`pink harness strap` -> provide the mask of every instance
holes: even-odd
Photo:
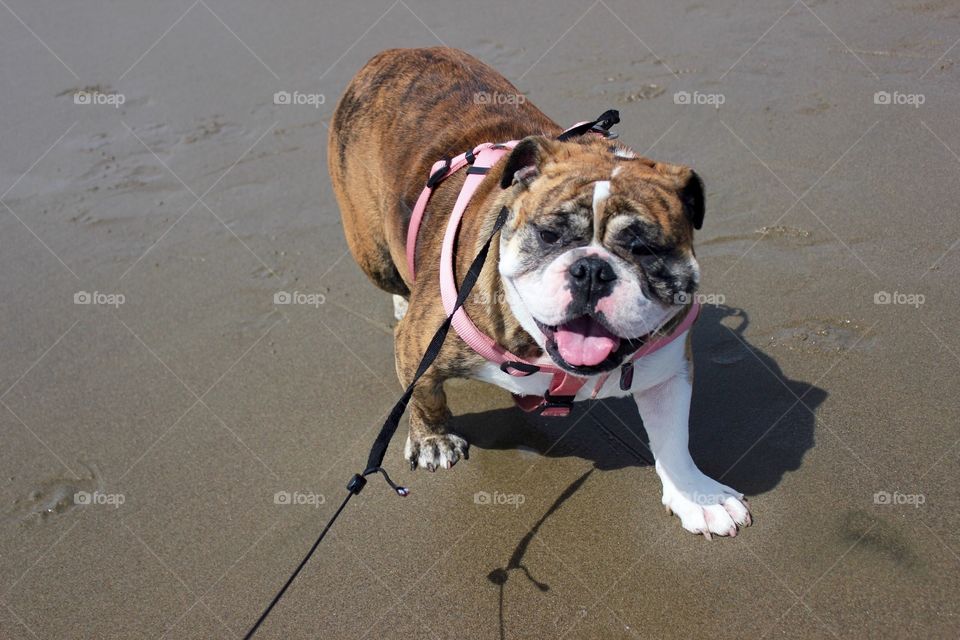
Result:
[[[520,141],[510,141],[502,144],[484,143],[454,158],[436,162],[431,169],[431,174],[413,209],[407,233],[406,252],[407,264],[411,280],[415,278],[416,243],[421,222],[432,191],[444,179],[466,166],[471,165],[448,221],[441,248],[440,283],[442,301],[448,314],[453,310],[458,294],[453,265],[454,249],[461,220],[470,200],[491,167]],[[485,359],[498,365],[506,373],[520,377],[538,373],[552,373],[552,380],[544,396],[513,396],[519,407],[526,411],[537,411],[546,416],[564,416],[569,414],[575,396],[586,383],[588,378],[578,377],[559,368],[546,355],[532,362],[512,354],[477,328],[461,306],[453,316],[451,324],[462,340]],[[639,358],[659,350],[685,333],[694,323],[699,313],[699,304],[695,302],[681,323],[668,335],[649,341],[634,353],[626,367]],[[594,397],[608,377],[609,373],[601,378],[594,391]]]
[[[431,169],[430,176],[413,209],[408,229],[406,243],[406,254],[408,270],[411,280],[415,280],[415,264],[416,244],[419,230],[426,207],[433,190],[440,182],[469,164],[481,151],[493,147],[493,143],[482,143],[472,150],[459,155],[452,159],[436,161]],[[471,197],[479,183],[477,183],[470,192]],[[514,147],[518,141],[513,141],[509,148]]]

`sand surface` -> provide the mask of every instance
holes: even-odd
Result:
[[[584,404],[566,421],[520,416],[502,391],[465,381],[448,389],[459,429],[473,441],[472,458],[448,473],[409,472],[394,441],[387,466],[414,493],[400,500],[377,480],[357,498],[257,637],[267,638],[956,638],[960,633],[959,384],[960,202],[960,6],[955,2],[634,2],[448,3],[426,0],[339,3],[202,0],[61,3],[0,1],[0,512],[0,638],[240,638],[320,531],[400,389],[393,370],[391,299],[370,285],[348,255],[325,167],[326,126],[337,97],[356,69],[382,48],[444,43],[463,48],[497,68],[560,124],[618,109],[622,139],[642,153],[694,166],[707,182],[707,217],[697,243],[709,305],[695,332],[697,378],[691,428],[692,454],[705,471],[750,495],[755,524],[734,539],[707,541],[686,533],[659,505],[659,480],[646,461],[643,429],[629,401]],[[273,104],[279,91],[306,95],[305,104]],[[274,304],[279,292],[298,292],[304,304]],[[501,505],[476,504],[480,491],[505,496]],[[301,504],[275,504],[276,492],[296,493]],[[89,89],[98,104],[76,104],[75,93]]]

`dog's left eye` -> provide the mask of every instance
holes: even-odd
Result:
[[[547,244],[553,244],[557,243],[560,239],[560,234],[554,231],[547,229],[541,229],[539,232],[539,236],[542,241]]]

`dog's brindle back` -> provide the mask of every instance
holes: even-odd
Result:
[[[557,135],[561,129],[530,102],[485,100],[489,96],[520,96],[517,87],[470,55],[447,47],[386,50],[369,61],[348,85],[335,110],[329,130],[328,165],[342,217],[347,242],[356,261],[376,285],[388,292],[408,296],[411,280],[403,251],[410,213],[435,161],[461,153],[480,143],[512,140],[535,134]],[[443,233],[444,224],[430,217],[448,215],[464,180],[464,171],[443,182],[433,195],[424,220],[422,236]],[[435,277],[437,265],[418,261],[418,276]]]

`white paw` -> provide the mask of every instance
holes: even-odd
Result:
[[[397,321],[402,320],[408,309],[408,300],[399,295],[395,294],[393,296],[394,316]]]
[[[738,527],[750,526],[752,521],[747,501],[742,494],[727,486],[713,480],[696,469],[690,472],[672,475],[661,468],[658,462],[657,471],[663,483],[663,493],[662,502],[668,512],[678,516],[684,529],[693,533],[703,534],[706,538],[711,539],[712,535],[729,536],[737,536]]]
[[[438,468],[450,469],[460,458],[468,459],[468,444],[466,440],[452,432],[444,435],[427,436],[414,441],[408,436],[405,446],[404,453],[405,459],[409,461],[412,469],[419,467],[434,471]]]

